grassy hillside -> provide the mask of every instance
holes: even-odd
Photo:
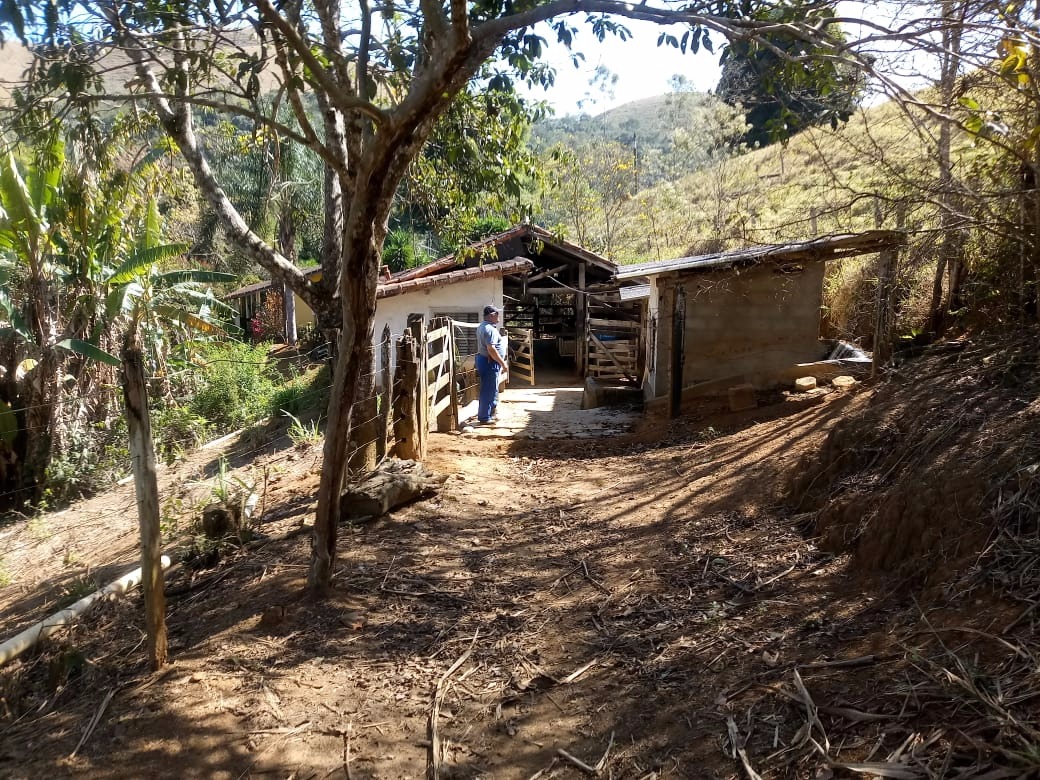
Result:
[[[848,124],[835,130],[815,128],[793,137],[788,143],[750,151],[703,168],[676,181],[662,183],[636,193],[625,210],[627,241],[616,259],[626,262],[702,253],[752,243],[766,243],[876,227],[879,207],[881,223],[892,228],[900,202],[908,207],[907,220],[921,218],[910,197],[937,174],[929,168],[929,144],[894,105],[888,104],[855,115]],[[963,140],[959,154],[971,156],[979,153]],[[652,208],[656,225],[648,233],[647,222]]]
[[[856,113],[848,123],[835,129],[815,128],[796,135],[788,141],[705,164],[695,172],[638,191],[623,204],[611,255],[615,261],[626,263],[704,254],[734,247],[790,241],[822,235],[902,226],[912,231],[912,244],[901,260],[898,329],[913,330],[926,307],[936,240],[937,212],[934,195],[938,178],[933,123],[912,122],[897,104],[888,103]],[[834,334],[853,339],[870,337],[868,310],[872,310],[874,259],[869,256],[830,265],[827,301]],[[983,176],[990,163],[987,150],[963,134],[954,139],[956,170]],[[662,98],[627,105],[596,119],[602,127],[646,114],[649,106],[662,107]]]
[[[15,41],[7,40],[0,50],[0,101],[4,100],[13,90],[24,84],[26,72],[32,61],[32,55],[26,47]],[[103,58],[102,78],[105,90],[112,94],[126,94],[125,84],[136,76],[133,65],[125,53],[118,50],[113,50]],[[227,54],[242,53],[255,56],[261,49],[251,28],[225,31],[218,48]],[[266,69],[261,72],[260,81],[264,90],[274,90],[277,86],[276,73],[271,69]]]

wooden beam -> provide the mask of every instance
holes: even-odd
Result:
[[[527,282],[534,282],[545,278],[554,276],[561,271],[570,267],[570,263],[564,263],[552,269],[545,270],[536,274],[533,274],[527,277]]]
[[[564,287],[540,288],[529,288],[526,289],[526,294],[531,295],[551,295],[572,294],[574,290]]]
[[[879,367],[887,361],[891,351],[891,326],[893,302],[893,291],[898,259],[898,252],[891,250],[881,251],[878,260],[879,267],[874,338],[871,373],[871,377],[876,376]]]
[[[670,383],[670,417],[674,419],[680,415],[683,384],[685,329],[686,299],[684,288],[677,284],[673,288],[673,313],[670,368],[671,372]]]
[[[585,335],[588,325],[588,303],[586,289],[586,265],[581,263],[578,267],[578,287],[579,291],[576,295],[575,350],[575,356],[576,368],[579,376],[584,376],[588,366],[587,355],[588,344]]]
[[[627,378],[631,381],[635,381],[634,377],[630,375],[626,367],[622,365],[606,346],[594,333],[589,333],[592,340],[606,355],[622,373]]]

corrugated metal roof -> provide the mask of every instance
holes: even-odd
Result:
[[[799,242],[775,245],[763,245],[708,255],[687,257],[664,261],[657,261],[618,267],[615,279],[623,280],[675,272],[688,272],[707,271],[762,262],[790,262],[823,261],[901,247],[907,242],[905,231],[877,230],[857,234],[846,234],[821,237]]]
[[[619,287],[618,291],[621,301],[649,298],[650,293],[650,283],[645,283]]]

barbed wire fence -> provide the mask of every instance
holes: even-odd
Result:
[[[456,334],[462,328],[474,328],[478,325],[445,317],[435,319],[423,333],[438,332],[442,337],[432,342],[424,335],[422,347],[417,343],[414,328],[394,335],[387,325],[381,337],[369,346],[372,370],[357,379],[364,396],[355,401],[350,411],[353,434],[350,445],[354,454],[374,450],[377,462],[400,452],[415,454],[417,447],[408,439],[419,435],[414,422],[418,417],[428,429],[438,415],[431,414],[431,406],[438,401],[444,406],[435,427],[457,426],[459,406],[474,397],[479,383],[471,356],[458,354]],[[98,441],[102,427],[113,427],[103,432],[117,438],[117,414],[104,421],[90,420],[82,415],[83,408],[97,403],[96,393],[65,393],[52,404],[60,409],[60,415],[80,428],[75,435]],[[297,410],[313,406],[333,388],[330,382],[307,387],[289,397],[291,407]],[[25,506],[36,488],[27,484],[0,490],[0,503],[10,507]],[[414,385],[403,380],[417,374],[420,366],[436,362],[443,367],[432,376],[415,377]],[[243,430],[269,423],[273,417],[297,417],[291,409],[272,410],[269,416],[255,422]],[[249,458],[269,449],[267,444],[245,450],[235,449],[235,459]],[[113,469],[106,485],[125,477],[131,472],[128,457],[124,469]],[[217,358],[207,362],[263,366],[266,362]],[[47,435],[46,425],[29,430],[22,425],[25,436]],[[402,353],[401,345],[409,335],[416,347],[411,353]],[[324,410],[310,420],[316,433],[326,416]],[[295,357],[305,363],[312,362],[314,349]],[[23,416],[30,407],[18,406],[11,411]],[[156,439],[161,439],[163,431],[152,431]],[[225,438],[229,433],[223,430],[216,439]],[[413,418],[412,428],[406,423],[408,415]],[[109,391],[118,394],[117,387],[108,387]],[[450,417],[444,418],[444,409],[450,410]],[[445,329],[452,338],[443,338]],[[108,446],[118,446],[113,442],[104,442]]]

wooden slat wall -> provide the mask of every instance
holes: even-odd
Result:
[[[454,383],[452,333],[452,327],[449,319],[440,317],[432,320],[427,336],[428,362],[428,386],[429,420],[436,420],[453,405]]]
[[[523,379],[533,386],[535,382],[534,365],[534,349],[533,334],[531,330],[515,329],[510,332],[510,342],[515,344],[509,366],[510,374],[515,375],[517,379]]]
[[[641,305],[621,301],[617,292],[603,291],[591,297],[587,325],[586,352],[587,356],[586,375],[602,381],[638,383],[641,377],[642,311]]]

